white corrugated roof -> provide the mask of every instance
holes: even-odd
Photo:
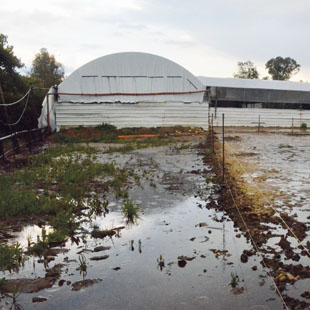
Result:
[[[202,101],[204,86],[199,80],[188,71],[179,65],[165,58],[150,54],[134,52],[124,52],[101,57],[86,64],[75,71],[65,80],[59,86],[58,92],[60,93],[59,102],[155,102],[178,101]],[[95,94],[98,96],[85,96],[85,94]]]
[[[285,90],[298,91],[310,91],[310,83],[295,82],[289,81],[264,80],[252,79],[225,78],[218,78],[210,77],[198,76],[198,78],[204,86],[217,87],[240,88],[263,89]]]

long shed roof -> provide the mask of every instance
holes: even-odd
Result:
[[[241,88],[262,89],[281,90],[304,91],[310,91],[310,83],[300,82],[285,81],[267,80],[249,79],[229,78],[206,77],[201,76],[197,76],[201,83],[208,87],[214,87],[237,88]]]

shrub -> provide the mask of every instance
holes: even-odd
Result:
[[[307,124],[303,122],[302,124],[301,122],[300,129],[302,129],[306,130],[307,128]]]

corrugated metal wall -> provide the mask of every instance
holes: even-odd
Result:
[[[59,129],[60,126],[95,126],[104,123],[109,123],[119,127],[141,127],[171,126],[175,125],[195,126],[207,129],[208,125],[208,103],[173,103],[150,103],[128,104],[115,103],[97,104],[86,104],[56,103],[56,125]],[[214,126],[221,126],[222,122],[222,113],[225,113],[225,126],[248,126],[252,127],[257,126],[260,117],[261,126],[266,127],[291,127],[293,122],[295,127],[299,127],[302,123],[306,123],[310,129],[310,110],[299,110],[244,108],[217,108],[216,118],[214,118]],[[215,109],[211,108],[209,113],[215,115]]]
[[[291,127],[293,121],[294,127],[299,127],[302,123],[306,123],[309,129],[310,125],[310,110],[302,110],[280,109],[273,109],[251,108],[217,108],[216,114],[216,118],[214,118],[214,126],[221,126],[222,122],[222,113],[226,114],[225,115],[225,126],[257,126],[260,118],[261,126],[266,127]],[[209,112],[215,116],[215,108],[211,108]]]
[[[57,128],[64,126],[95,126],[104,123],[109,123],[119,127],[141,127],[170,126],[176,125],[193,126],[207,128],[208,124],[208,103],[174,103],[146,103],[132,104],[114,103],[88,104],[66,103],[56,103],[56,124]]]

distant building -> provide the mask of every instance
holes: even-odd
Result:
[[[279,108],[283,107],[288,108],[310,108],[310,83],[306,83],[286,81],[263,80],[249,79],[225,78],[220,78],[198,77],[205,86],[209,90],[207,99],[211,104],[213,106],[217,105],[219,107],[240,107],[244,108],[275,107]]]

